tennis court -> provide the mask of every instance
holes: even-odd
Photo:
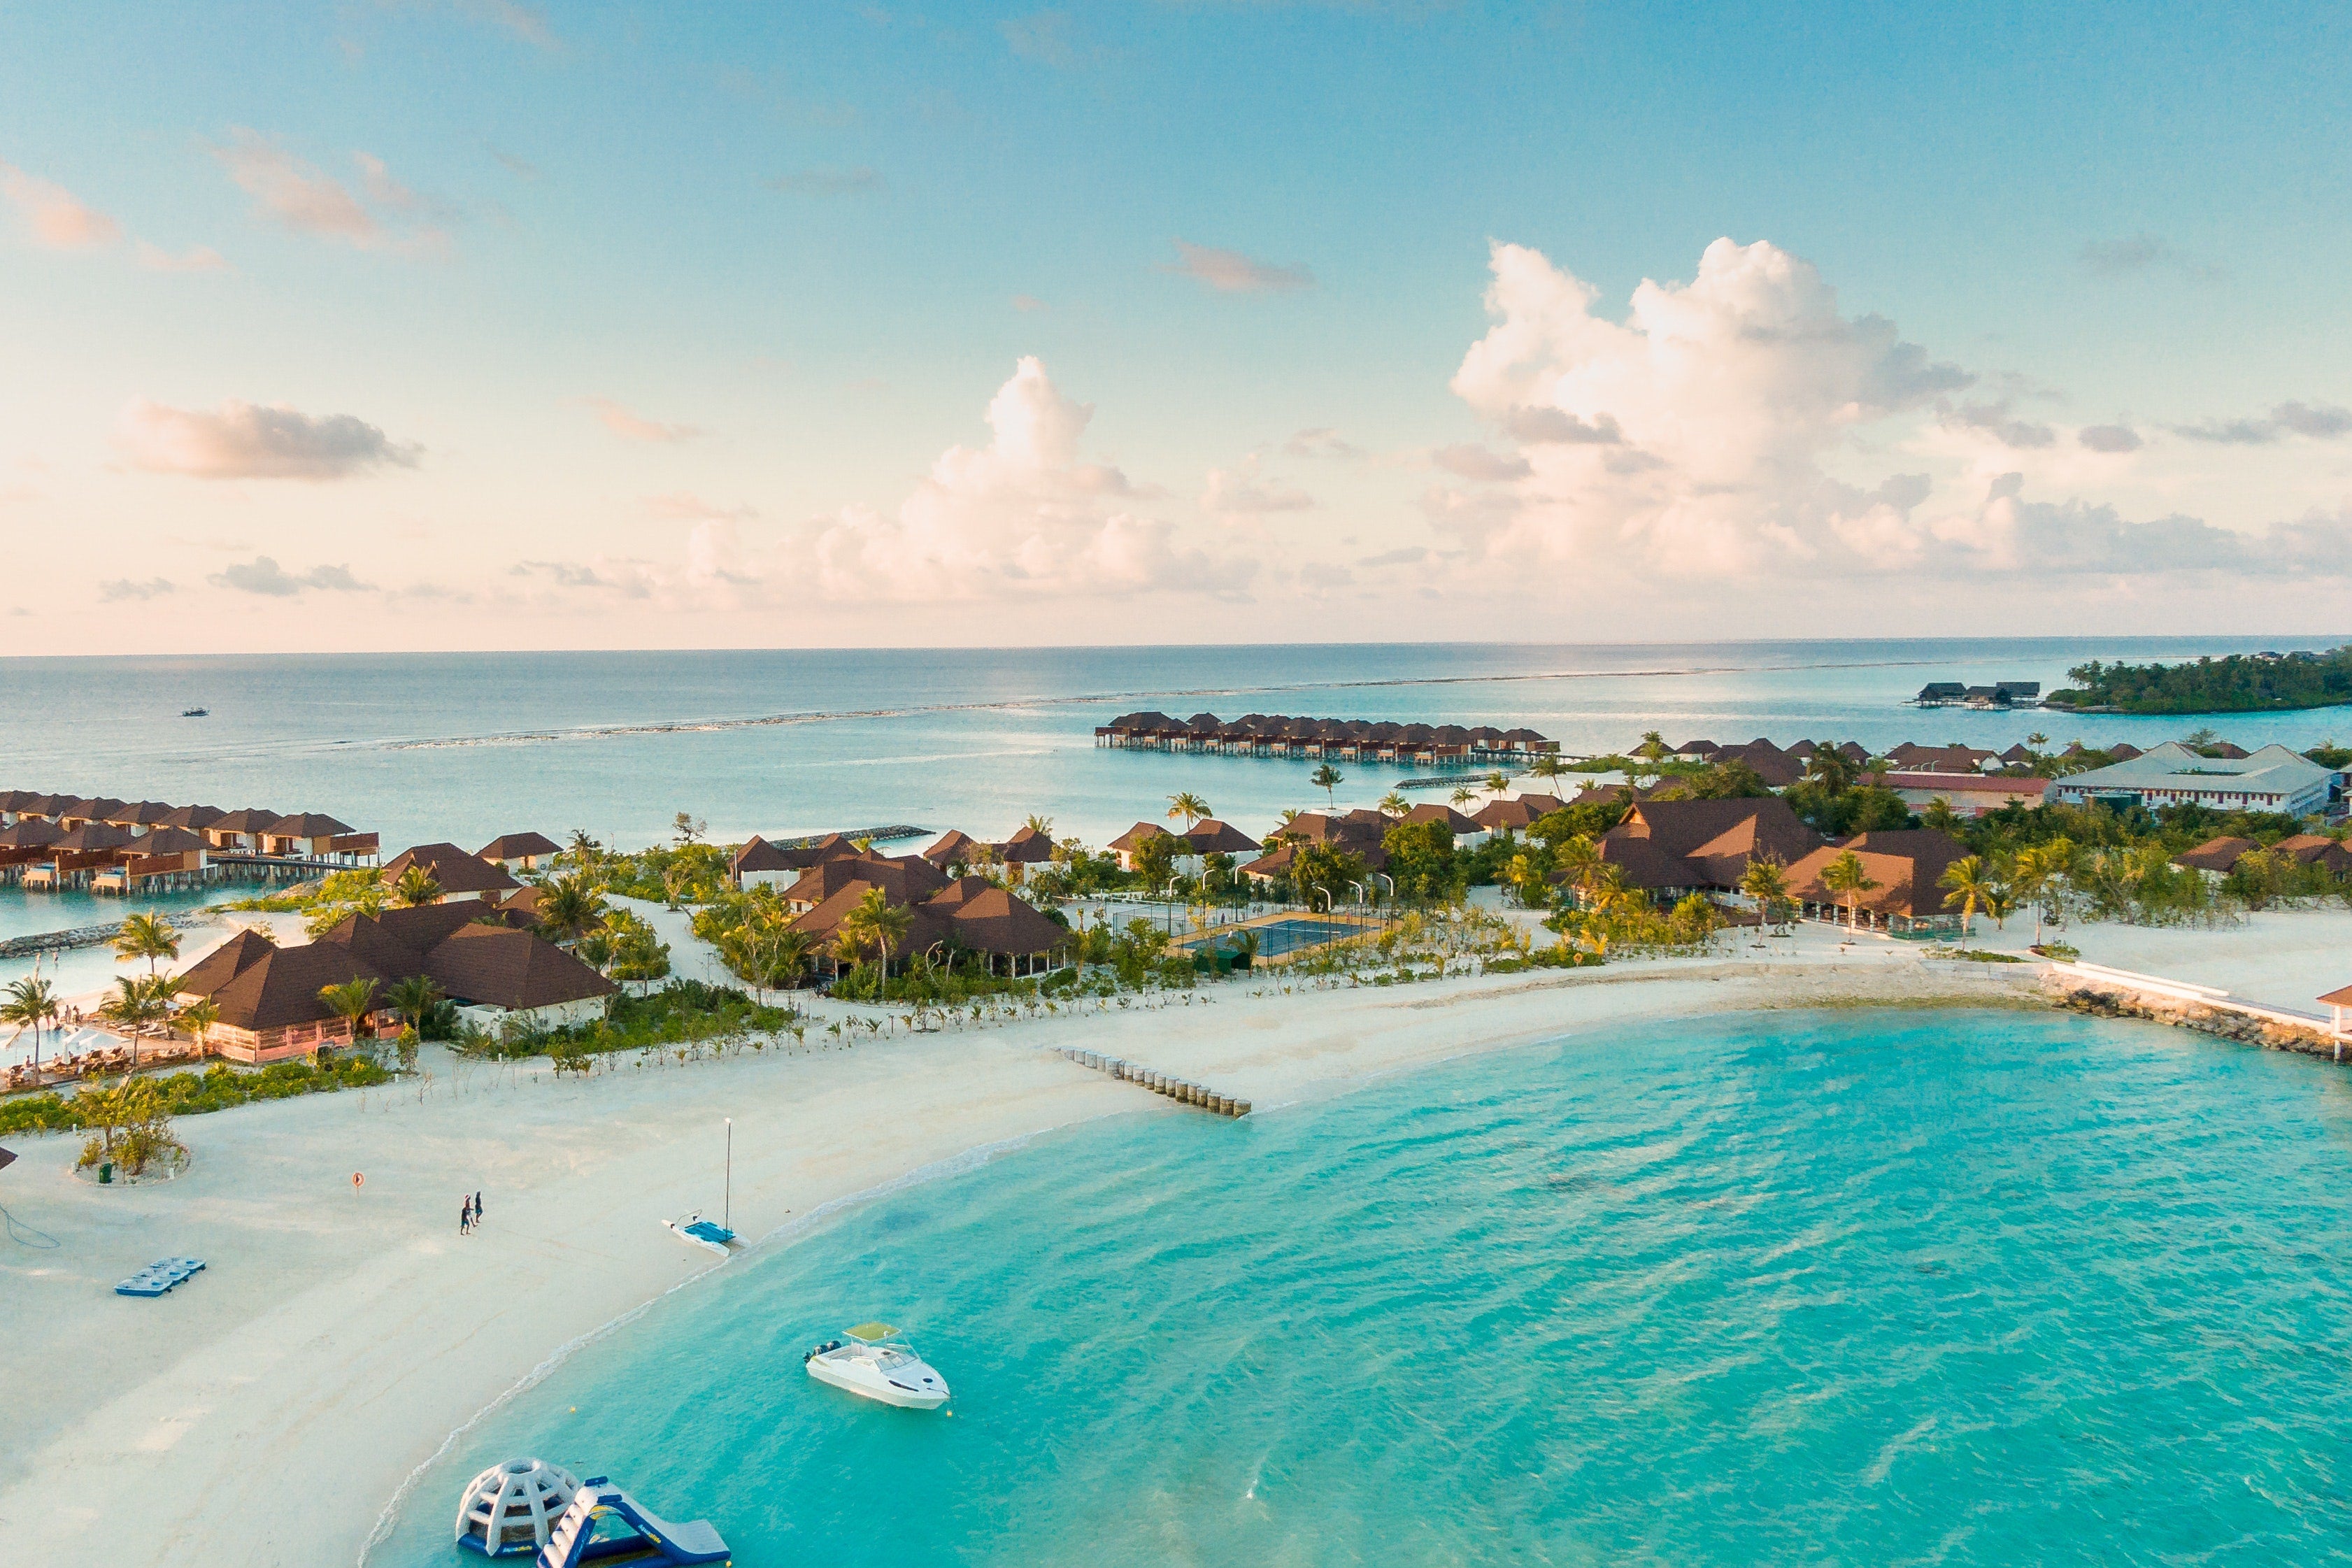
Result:
[[[1309,917],[1289,917],[1246,928],[1257,938],[1259,959],[1273,960],[1359,934],[1367,928],[1353,921]],[[1230,931],[1212,940],[1231,949],[1235,939]]]

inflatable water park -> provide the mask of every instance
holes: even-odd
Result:
[[[730,1551],[709,1521],[673,1523],[657,1515],[603,1475],[580,1481],[566,1468],[532,1458],[507,1461],[478,1474],[462,1492],[456,1522],[457,1544],[490,1557],[536,1552],[535,1568],[583,1568],[589,1563],[730,1564]]]

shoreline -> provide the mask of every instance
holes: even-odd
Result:
[[[219,1111],[183,1129],[197,1155],[187,1176],[157,1189],[110,1192],[67,1182],[77,1140],[34,1141],[1,1188],[19,1220],[57,1236],[57,1252],[9,1251],[0,1279],[9,1321],[38,1327],[0,1353],[21,1417],[0,1439],[0,1534],[37,1562],[78,1553],[119,1563],[361,1561],[456,1435],[673,1290],[727,1268],[681,1246],[659,1222],[706,1202],[717,1179],[719,1119],[735,1118],[735,1181],[758,1251],[984,1152],[1110,1115],[1198,1115],[1052,1054],[1078,1041],[1245,1095],[1268,1112],[1470,1056],[1659,1017],[1911,998],[2015,1000],[2034,975],[1927,973],[1915,952],[1889,950],[1720,959],[1253,997],[1120,1016],[1025,1020],[988,1029],[751,1055],[557,1083],[524,1068],[435,1061],[433,1081]],[[207,1272],[159,1301],[115,1298],[106,1288],[153,1257],[205,1257]],[[475,1237],[454,1234],[455,1197],[484,1188],[489,1217]]]

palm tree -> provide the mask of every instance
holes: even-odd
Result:
[[[2037,731],[2028,735],[2025,744],[2037,750],[2048,746],[2049,739],[2044,733]]]
[[[1508,787],[1509,780],[1504,773],[1498,771],[1488,773],[1485,781],[1486,786],[1492,795],[1499,795]]]
[[[444,890],[431,872],[421,863],[413,862],[402,871],[393,889],[393,897],[401,906],[414,908],[437,903],[444,895]]]
[[[1961,820],[1948,798],[1939,795],[1932,798],[1920,814],[1923,826],[1927,828],[1956,836]]]
[[[1171,819],[1183,817],[1188,834],[1198,821],[1213,815],[1210,805],[1196,793],[1186,791],[1169,797],[1171,804],[1166,816]]]
[[[60,1012],[53,984],[37,975],[10,983],[5,1002],[0,1002],[0,1023],[16,1024],[18,1036],[26,1028],[34,1030],[35,1041],[32,1065],[37,1072],[43,1026],[55,1023]]]
[[[1528,771],[1533,776],[1547,781],[1556,780],[1566,772],[1566,765],[1556,752],[1546,752],[1538,754],[1528,766]]]
[[[1759,901],[1764,921],[1779,924],[1776,917],[1779,911],[1789,900],[1789,885],[1783,863],[1776,858],[1768,855],[1751,858],[1742,876],[1740,884],[1741,891]]]
[[[1025,818],[1024,826],[1034,835],[1051,839],[1054,823],[1051,818],[1038,814],[1032,814]],[[1204,806],[1201,815],[1207,814]],[[1177,814],[1171,812],[1171,816]]]
[[[172,981],[163,977],[117,976],[115,992],[100,1006],[100,1015],[125,1030],[131,1048],[131,1071],[137,1070],[138,1036],[149,1026],[168,1015]]]
[[[1568,875],[1570,884],[1580,891],[1589,888],[1605,862],[1591,836],[1579,834],[1557,847],[1554,852],[1555,864]]]
[[[868,949],[876,951],[885,973],[897,945],[904,940],[911,922],[911,911],[903,907],[890,905],[882,889],[871,888],[852,909],[844,915],[838,929],[838,946],[855,964]]]
[[[352,1040],[356,1044],[368,1016],[374,1010],[377,983],[374,979],[363,976],[338,984],[331,984],[320,988],[320,996],[334,1015],[346,1020],[350,1027]]]
[[[583,869],[593,865],[602,849],[601,844],[584,829],[575,828],[571,832],[569,852]]]
[[[1853,763],[1832,745],[1820,744],[1806,762],[1805,777],[1829,794],[1842,794],[1853,784],[1854,774]]]
[[[415,975],[403,979],[391,987],[385,996],[386,1005],[421,1036],[425,1018],[433,1012],[442,999],[441,990],[429,976]]]
[[[1407,815],[1412,807],[1402,791],[1392,790],[1378,803],[1378,808],[1383,815],[1401,817]]]
[[[574,942],[603,921],[606,912],[603,887],[590,880],[584,872],[556,877],[542,885],[535,913],[536,921],[558,942]]]
[[[1982,857],[1971,855],[1952,862],[1939,877],[1938,886],[1947,890],[1943,902],[1947,909],[1958,906],[1962,911],[1964,935],[1977,910],[1987,906],[1993,885]]]
[[[1858,904],[1861,894],[1881,888],[1882,884],[1869,877],[1864,862],[1855,851],[1849,849],[1844,851],[1826,867],[1820,877],[1824,888],[1834,893],[1844,895],[1848,905],[1849,929],[1858,929]]]
[[[207,996],[181,1009],[177,1018],[187,1028],[197,1046],[200,1058],[208,1054],[208,1030],[218,1022],[220,1008],[217,1003]]]
[[[2070,840],[2061,837],[2019,850],[2013,860],[2010,884],[2015,894],[2034,903],[2036,913],[2034,944],[2039,945],[2042,940],[2042,921],[2073,861],[2074,846]]]
[[[1664,760],[1669,754],[1664,742],[1661,732],[1654,730],[1643,733],[1641,745],[1636,749],[1636,755],[1654,764]]]
[[[1318,767],[1310,777],[1310,783],[1316,787],[1325,788],[1327,792],[1327,802],[1336,810],[1336,788],[1339,783],[1343,782],[1344,775],[1335,767],[1327,763]]]
[[[1458,809],[1464,807],[1475,802],[1477,797],[1477,791],[1467,784],[1458,786],[1451,793],[1451,802]]]
[[[120,959],[131,960],[143,958],[148,962],[150,976],[155,975],[157,958],[167,957],[176,959],[180,951],[180,938],[167,919],[154,912],[131,914],[123,921],[121,931],[114,942],[114,952]]]

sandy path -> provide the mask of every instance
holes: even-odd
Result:
[[[747,1238],[974,1149],[1108,1113],[1192,1114],[1041,1049],[1083,1043],[1273,1106],[1449,1058],[1620,1022],[1833,995],[1914,996],[2026,983],[2026,966],[1930,965],[1890,944],[1775,943],[1770,960],[1706,961],[1252,999],[1240,985],[1215,988],[1216,1003],[761,1055],[568,1082],[437,1058],[433,1084],[252,1107],[184,1122],[196,1161],[187,1175],[157,1188],[98,1190],[68,1176],[74,1141],[14,1139],[22,1160],[0,1177],[0,1203],[60,1244],[52,1251],[0,1243],[0,1381],[10,1393],[0,1440],[0,1561],[314,1565],[357,1561],[382,1505],[451,1431],[568,1344],[714,1265],[658,1222],[718,1198],[721,1117],[735,1118],[733,1219]],[[209,1271],[158,1301],[113,1297],[110,1284],[156,1257],[205,1257]],[[456,1234],[461,1194],[483,1190],[488,1218],[477,1237]],[[436,1494],[411,1504],[438,1514],[452,1503]]]

